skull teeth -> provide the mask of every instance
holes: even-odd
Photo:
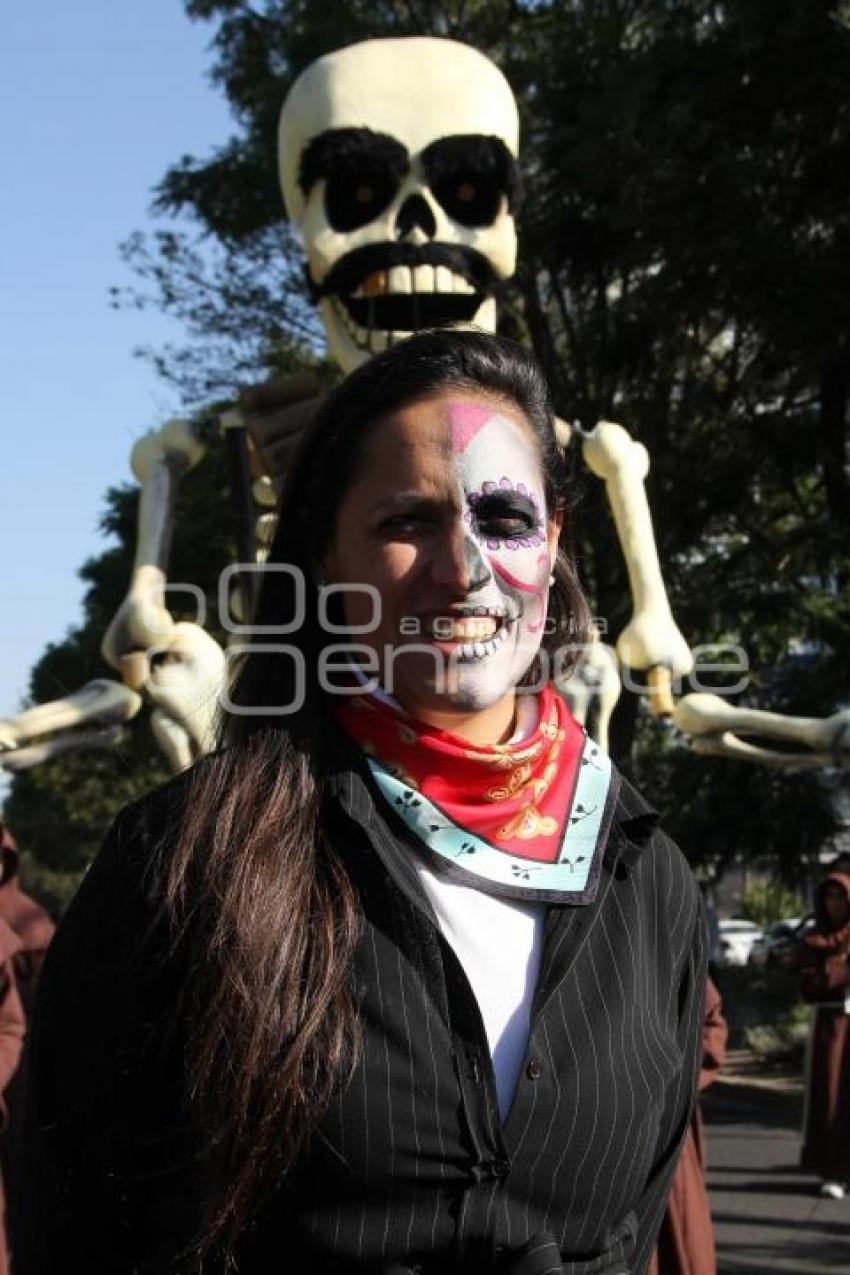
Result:
[[[368,297],[386,294],[389,289],[388,274],[386,271],[377,271],[369,275],[362,285],[361,291],[361,295]]]
[[[452,292],[456,290],[455,285],[456,276],[446,266],[438,266],[435,268],[434,283],[436,292]]]
[[[402,266],[398,266],[393,268],[389,271],[388,280],[388,291],[396,293],[407,293],[411,292],[413,287],[412,272],[409,267]]]
[[[451,272],[447,272],[456,287],[452,294],[435,287],[438,281],[437,268],[428,267],[434,286],[430,291],[419,289],[412,291],[413,271],[408,267],[399,267],[385,273],[389,286],[396,282],[392,277],[396,270],[403,272],[409,281],[408,289],[364,296],[361,288],[351,295],[351,308],[341,297],[333,296],[330,300],[336,320],[357,348],[365,353],[378,353],[424,327],[439,326],[447,322],[474,325],[495,331],[495,297],[478,297],[472,287]],[[391,313],[381,313],[381,307],[391,308]],[[445,296],[447,300],[441,304],[436,299]],[[351,310],[356,310],[356,320]]]
[[[397,294],[424,293],[450,293],[473,294],[475,290],[472,284],[461,275],[444,266],[421,265],[412,267],[398,266],[373,272],[350,294],[357,299]]]
[[[429,265],[417,266],[412,268],[412,286],[411,291],[414,293],[432,293],[436,291],[435,284],[435,274],[434,267]]]

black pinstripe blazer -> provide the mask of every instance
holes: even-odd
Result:
[[[364,1048],[353,1079],[324,1118],[302,1160],[265,1205],[242,1239],[239,1270],[247,1275],[443,1272],[531,1275],[639,1275],[648,1262],[680,1143],[689,1119],[699,1059],[706,955],[699,891],[678,849],[657,829],[651,808],[617,775],[610,795],[611,821],[597,848],[600,869],[594,895],[581,905],[547,907],[541,970],[532,1008],[530,1038],[511,1111],[501,1124],[483,1022],[465,974],[439,929],[411,863],[410,833],[378,804],[363,773],[345,765],[332,777],[326,829],[358,889],[365,919],[354,972],[364,1031]],[[139,835],[158,803],[150,799],[121,816],[65,921],[46,965],[34,1048],[30,1249],[20,1269],[27,1275],[86,1269],[93,1275],[170,1270],[169,1255],[195,1214],[185,1147],[165,1130],[182,1128],[176,1082],[178,1059],[161,1048],[141,1052],[102,1022],[137,1018],[129,936],[138,931],[149,834]],[[104,1094],[84,1100],[91,1035],[99,1022],[111,1041],[120,1103]]]

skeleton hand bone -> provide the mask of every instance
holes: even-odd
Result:
[[[174,624],[170,634],[153,649],[145,653],[146,673],[143,683],[144,694],[154,707],[154,733],[175,768],[182,768],[212,748],[219,707],[219,697],[224,684],[226,667],[224,652],[211,636],[195,624],[180,622]]]
[[[604,480],[624,557],[633,599],[633,616],[617,640],[617,651],[623,665],[649,673],[650,687],[668,688],[666,695],[657,695],[653,704],[653,712],[668,715],[673,711],[669,691],[670,677],[683,677],[693,669],[693,656],[673,618],[661,573],[644,483],[649,469],[649,458],[646,448],[632,439],[624,428],[614,422],[600,421],[594,429],[584,434],[583,456],[590,469]]]
[[[556,681],[557,690],[565,696],[576,719],[580,722],[603,751],[607,753],[609,748],[609,723],[622,689],[615,651],[597,639],[586,646],[568,677],[559,677]]]

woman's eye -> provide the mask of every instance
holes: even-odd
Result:
[[[423,529],[426,521],[422,516],[412,515],[396,515],[382,521],[378,528],[379,534],[390,537],[402,537],[415,534]]]
[[[507,537],[528,535],[536,529],[536,523],[530,516],[523,514],[509,514],[499,515],[491,514],[477,520],[479,528],[488,535],[502,536]]]

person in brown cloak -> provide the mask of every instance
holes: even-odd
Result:
[[[0,1130],[5,1130],[7,1123],[6,1089],[19,1067],[24,1035],[24,1015],[20,997],[16,987],[14,968],[14,958],[21,948],[21,941],[8,924],[0,918]],[[9,1252],[6,1235],[6,1213],[4,1185],[0,1177],[0,1275],[6,1275],[10,1269]]]
[[[13,1019],[16,1023],[16,1007],[20,1007],[20,1037],[32,1013],[37,977],[55,928],[47,911],[21,888],[19,877],[20,856],[15,841],[7,827],[0,822],[0,923],[8,929],[9,945],[14,944],[14,951],[0,959],[12,961],[15,994]],[[19,1040],[13,1063],[11,1056],[2,1071],[2,1099],[4,1114],[0,1136],[0,1167],[6,1195],[5,1233],[13,1252],[16,1223],[16,1180],[21,1166],[22,1116],[24,1103],[25,1067],[17,1065],[20,1046]]]
[[[0,822],[0,916],[21,939],[21,946],[14,959],[17,985],[26,1012],[31,1008],[37,977],[55,928],[53,921],[45,908],[21,888],[19,874],[20,858],[16,843],[8,827]]]
[[[821,1179],[821,1194],[840,1200],[850,1188],[850,874],[832,872],[818,887],[816,899],[816,927],[801,939],[797,955],[802,998],[815,1006],[807,1070],[806,1095],[801,1166]]]

